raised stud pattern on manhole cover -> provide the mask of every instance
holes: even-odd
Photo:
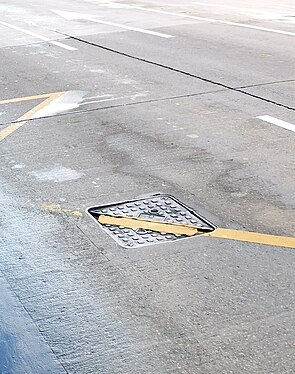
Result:
[[[138,247],[162,243],[166,241],[175,241],[186,237],[188,235],[176,234],[169,232],[160,232],[149,229],[143,227],[139,228],[134,228],[110,224],[100,224],[100,217],[106,217],[129,218],[136,219],[136,223],[145,221],[163,223],[170,223],[173,225],[183,225],[197,227],[201,230],[208,231],[212,231],[216,228],[209,222],[193,210],[182,203],[172,196],[165,194],[158,194],[150,197],[107,205],[89,208],[88,212],[100,225],[117,243],[126,248]]]

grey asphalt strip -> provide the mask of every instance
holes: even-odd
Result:
[[[224,92],[228,89],[219,89],[221,90],[208,91],[199,93],[195,93],[184,95],[171,96],[133,102],[121,104],[112,105],[108,105],[104,107],[94,108],[84,110],[80,110],[46,116],[42,116],[35,118],[30,118],[25,122],[30,122],[41,119],[45,119],[55,117],[60,117],[70,115],[84,114],[85,113],[118,108],[123,107],[132,106],[163,101],[194,97],[208,94],[212,94]],[[239,88],[243,88],[262,87],[268,85],[283,83],[294,82],[294,80],[287,80],[285,81],[281,81],[265,83],[240,87],[233,88],[230,90],[241,92]],[[15,120],[12,121],[0,123],[0,127],[5,126],[16,123],[22,122],[22,120]],[[291,110],[295,110],[295,108],[291,108],[274,102],[266,99],[261,99],[264,101],[280,106],[282,106]],[[246,92],[244,93],[250,96],[256,97],[257,96]]]
[[[42,116],[26,120],[26,122],[30,122],[35,120],[44,119],[55,117],[62,117],[60,116],[83,114],[85,113],[111,109],[129,106],[133,106],[137,105],[157,102],[169,100],[174,100],[192,97],[223,92],[227,90],[217,90],[212,91],[208,91],[204,92],[185,95],[170,96],[166,97],[158,98],[127,103],[122,104],[110,105],[103,107],[80,110],[63,113],[53,114],[55,115]],[[14,123],[18,123],[24,120],[18,120],[0,123],[0,126],[6,126]]]
[[[171,71],[179,73],[188,76],[201,80],[207,83],[210,83],[229,90],[241,93],[248,96],[282,107],[289,110],[295,111],[295,108],[260,96],[244,91],[244,90],[227,85],[220,82],[217,82],[204,77],[199,76],[176,68],[143,58],[139,57],[107,47],[102,45],[87,41],[87,40],[72,36],[67,34],[61,33],[61,34],[70,38],[77,41],[114,53],[139,61],[141,61],[156,66],[167,69]]]

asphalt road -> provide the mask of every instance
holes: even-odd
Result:
[[[295,4],[291,1],[224,1],[126,0],[122,1],[13,0],[0,3],[0,158],[0,374],[79,373],[131,374],[295,373],[294,247],[286,248],[283,244],[294,235],[295,87]],[[200,236],[127,249],[119,245],[86,212],[86,208],[168,192],[218,227],[258,233],[250,242]],[[280,236],[282,245],[262,245],[260,233]]]

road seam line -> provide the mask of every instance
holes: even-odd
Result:
[[[289,110],[295,111],[295,108],[274,101],[248,92],[241,89],[237,88],[218,82],[184,71],[170,66],[143,58],[131,55],[127,53],[123,52],[101,45],[73,36],[67,34],[61,33],[61,34],[69,37],[70,38],[95,47],[133,59],[139,61],[156,66],[178,73],[215,85],[225,88],[232,91],[241,93],[247,96],[279,106]]]
[[[254,88],[259,87],[263,87],[269,85],[281,84],[295,82],[295,79],[289,79],[287,80],[273,81],[269,82],[253,84],[244,86],[240,86],[236,87],[237,89]]]
[[[123,104],[119,104],[111,105],[103,107],[89,109],[73,111],[65,113],[60,113],[51,115],[43,116],[36,118],[31,118],[27,121],[33,121],[37,119],[45,119],[70,115],[76,115],[103,110],[113,109],[137,105],[152,103],[162,101],[170,100],[174,100],[186,98],[195,97],[202,95],[213,94],[223,92],[227,91],[226,90],[219,89],[221,90],[208,91],[192,94],[183,95],[167,97],[145,100],[134,102],[130,102]],[[18,120],[8,122],[6,123],[0,123],[0,126],[5,126],[14,123],[18,123]]]

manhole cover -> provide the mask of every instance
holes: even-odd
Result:
[[[107,205],[89,208],[88,212],[99,224],[117,243],[126,248],[146,246],[181,239],[189,236],[198,235],[216,229],[213,225],[190,208],[185,205],[172,196],[165,194],[158,194],[150,197]]]

